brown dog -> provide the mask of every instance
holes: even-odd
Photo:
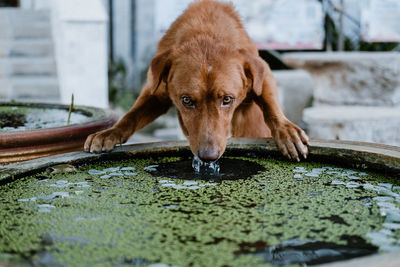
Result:
[[[285,117],[278,103],[276,84],[269,67],[259,56],[256,48],[245,31],[236,12],[231,4],[221,3],[209,0],[193,2],[187,9],[172,25],[159,44],[157,53],[148,70],[147,81],[137,101],[127,114],[112,128],[90,135],[85,142],[84,150],[96,153],[112,150],[116,144],[122,144],[136,131],[142,128],[166,112],[172,105],[176,106],[180,124],[184,133],[189,140],[191,151],[202,160],[211,161],[216,160],[223,154],[228,137],[273,137],[283,154],[289,158],[299,161],[301,155],[306,159],[308,138],[304,132]]]

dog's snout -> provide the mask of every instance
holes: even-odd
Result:
[[[214,161],[218,159],[219,157],[219,151],[215,149],[208,149],[200,148],[198,152],[198,157],[203,161]]]

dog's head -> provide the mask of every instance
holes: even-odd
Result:
[[[236,109],[249,93],[261,94],[264,74],[264,65],[261,59],[250,54],[244,50],[236,50],[230,47],[203,42],[192,42],[176,49],[172,49],[156,56],[151,63],[151,77],[153,84],[153,93],[163,84],[168,92],[170,98],[176,106],[181,126],[190,143],[191,152],[207,162],[217,160],[225,150],[227,139],[230,133],[231,120]]]

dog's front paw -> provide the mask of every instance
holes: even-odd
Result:
[[[280,124],[271,132],[277,144],[283,155],[289,158],[295,160],[300,161],[300,154],[304,158],[306,158],[308,154],[308,137],[304,131],[297,126],[291,122],[286,120]]]
[[[104,152],[108,152],[114,149],[115,145],[118,144],[122,144],[122,136],[121,131],[117,128],[111,128],[89,135],[87,138],[84,145],[84,149],[86,152],[97,153]]]

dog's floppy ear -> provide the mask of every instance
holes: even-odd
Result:
[[[251,87],[256,95],[261,95],[262,91],[263,81],[265,73],[265,70],[264,65],[261,58],[255,56],[243,49],[240,49],[239,52],[243,55],[244,59],[244,71],[248,81],[251,85]]]
[[[170,57],[171,55],[171,50],[168,50],[154,57],[151,62],[150,66],[152,77],[152,93],[154,93],[160,85],[162,81],[167,82],[168,75],[172,64]]]

